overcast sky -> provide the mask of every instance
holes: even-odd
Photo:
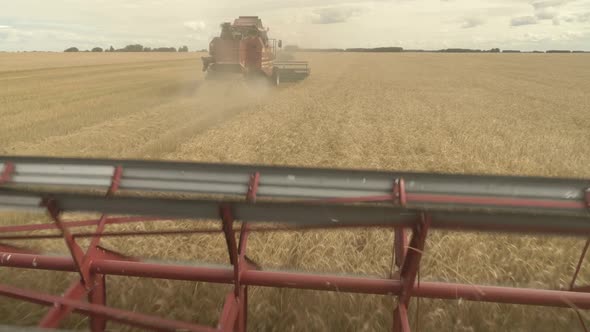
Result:
[[[37,50],[61,51],[70,46],[86,49],[96,46],[120,48],[128,44],[139,43],[145,46],[175,46],[188,45],[191,50],[206,48],[210,39],[219,33],[219,24],[241,15],[259,15],[270,29],[271,36],[283,40],[285,44],[297,44],[304,47],[362,47],[399,46],[409,49],[413,48],[436,49],[452,47],[477,48],[487,49],[492,48],[532,50],[561,49],[579,49],[590,50],[590,0],[386,0],[374,1],[302,0],[298,1],[276,0],[90,0],[0,0],[0,51]]]

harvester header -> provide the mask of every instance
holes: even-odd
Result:
[[[39,327],[58,327],[65,316],[74,311],[88,316],[91,331],[104,331],[108,320],[140,328],[168,331],[213,331],[226,332],[247,330],[248,289],[252,287],[270,287],[373,294],[397,297],[396,309],[392,309],[394,331],[410,331],[408,308],[411,298],[456,299],[475,301],[561,307],[576,310],[590,310],[590,286],[576,283],[590,240],[586,241],[568,289],[544,289],[495,286],[417,280],[420,264],[430,230],[441,229],[459,232],[472,231],[504,231],[527,236],[532,233],[588,237],[590,233],[590,179],[562,179],[525,177],[457,175],[426,173],[386,172],[265,166],[129,160],[113,160],[0,156],[0,210],[48,213],[54,222],[0,226],[0,268],[66,271],[80,274],[62,297],[0,283],[0,295],[50,307]],[[387,276],[376,277],[277,270],[267,270],[263,261],[254,262],[247,255],[247,238],[251,233],[348,228],[386,228],[394,232],[391,270]],[[106,275],[208,282],[234,285],[226,297],[217,328],[138,313],[108,306],[106,300]],[[99,241],[107,237],[158,236],[206,233],[224,234],[229,260],[227,265],[173,263],[132,257],[105,247]],[[189,218],[202,228],[175,228],[152,231],[112,231],[106,227],[111,224],[132,224],[165,220],[182,222]],[[35,241],[46,238],[63,238],[71,254],[59,256],[9,244],[4,241]],[[97,220],[65,220],[63,214],[70,212],[101,213]],[[84,251],[76,239],[92,238],[90,246]],[[77,230],[82,226],[95,226],[96,230],[90,233]],[[217,220],[219,227],[204,227],[204,221]],[[29,234],[41,230],[57,230],[52,234]]]
[[[282,81],[295,81],[304,79],[309,75],[310,71],[307,61],[277,61],[277,48],[282,48],[282,41],[269,38],[268,33],[269,29],[264,27],[261,19],[256,16],[240,16],[231,23],[227,22],[221,24],[221,33],[209,43],[209,56],[202,57],[203,71],[207,71],[208,77],[214,77],[222,73],[240,73],[247,77],[265,77],[270,79],[277,86]]]

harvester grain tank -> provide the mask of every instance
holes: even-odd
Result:
[[[310,73],[309,64],[304,61],[277,61],[277,49],[282,48],[282,41],[269,38],[268,29],[263,26],[261,19],[256,16],[241,16],[232,22],[222,23],[220,36],[213,38],[209,45],[209,55],[202,58],[203,68],[209,78],[219,76],[223,73],[239,73],[248,78],[255,77],[268,77],[275,85],[279,85],[281,81],[295,81],[305,79]]]

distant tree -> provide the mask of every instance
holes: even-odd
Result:
[[[75,47],[71,47],[65,50],[63,51],[66,52],[79,52],[79,49]]]
[[[444,49],[440,50],[440,52],[451,53],[478,53],[482,51],[478,49],[472,49],[454,48],[447,48],[449,49]]]
[[[111,45],[109,49],[109,52],[114,52],[115,50],[112,45]]]
[[[152,50],[152,48],[148,47],[144,47],[143,50],[143,52],[151,52]]]
[[[103,52],[103,49],[100,47],[95,47],[90,51],[95,52]]]
[[[172,47],[160,47],[158,48],[153,48],[152,51],[155,52],[176,52],[176,48]]]
[[[178,50],[178,52],[187,52],[189,51],[188,46],[184,45],[186,46],[181,46]]]
[[[489,51],[492,53],[499,53],[500,51],[500,49],[498,48],[493,48]]]
[[[199,51],[201,52],[208,52],[208,50],[204,48]]]
[[[119,52],[142,52],[143,50],[143,46],[139,44],[135,44],[131,45],[128,45],[121,49],[116,50]]]
[[[546,53],[571,53],[571,51],[569,50],[547,50]]]

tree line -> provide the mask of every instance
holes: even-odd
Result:
[[[436,50],[410,49],[404,49],[401,47],[387,47],[365,48],[301,48],[296,45],[285,45],[284,50],[288,52],[411,52],[454,53],[589,53],[584,51],[558,50],[536,51],[528,52],[517,50],[509,50],[511,49],[502,50],[499,48],[494,48],[487,50],[459,48],[451,48]]]
[[[116,49],[112,46],[104,49],[100,47],[95,47],[90,50],[81,51],[76,47],[72,47],[68,48],[63,52],[188,52],[189,50],[187,46],[182,46],[177,49],[174,47],[157,47],[153,48],[149,47],[145,47],[139,44],[131,44],[133,45],[128,45],[120,49]]]

